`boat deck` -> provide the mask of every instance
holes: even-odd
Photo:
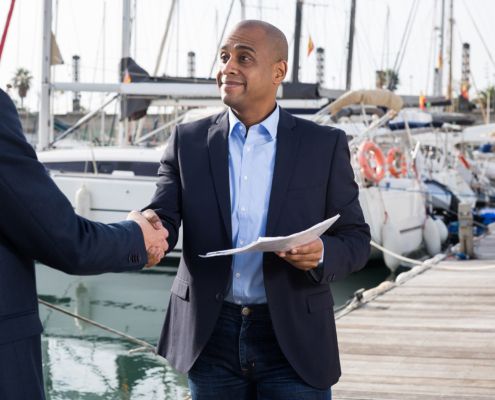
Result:
[[[333,387],[334,399],[391,399],[400,400],[419,399],[423,400],[440,399],[495,399],[495,260],[473,260],[467,261],[445,260],[435,265],[427,267],[418,267],[398,278],[396,283],[385,283],[365,293],[360,307],[338,314],[337,326],[343,374],[339,383]],[[491,242],[487,237],[486,246]]]

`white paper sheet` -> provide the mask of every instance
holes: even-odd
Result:
[[[323,234],[340,216],[339,213],[333,217],[323,221],[303,231],[284,237],[260,237],[255,241],[243,247],[225,250],[209,252],[205,255],[198,255],[204,258],[229,255],[248,252],[264,252],[287,251],[293,248],[312,242]]]

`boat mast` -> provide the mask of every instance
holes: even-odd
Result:
[[[441,16],[440,39],[439,51],[437,65],[435,69],[434,80],[434,95],[439,97],[442,93],[443,79],[443,65],[444,43],[445,21],[445,0],[441,0]]]
[[[299,60],[300,46],[301,26],[302,18],[303,0],[297,0],[296,3],[295,31],[294,38],[294,54],[293,58],[292,79],[292,83],[299,83]]]
[[[51,70],[50,66],[51,58],[51,36],[52,14],[52,0],[44,0],[43,32],[42,53],[41,93],[38,129],[38,139],[37,150],[42,150],[47,149],[49,142],[51,122],[50,113],[51,87]]]
[[[162,57],[165,44],[167,40],[169,29],[171,25],[171,22],[174,11],[175,6],[177,1],[173,0],[171,4],[168,16],[164,34],[162,38],[162,39],[155,67],[153,74],[153,76],[157,76]]]
[[[245,0],[240,0],[241,17],[241,20],[245,20],[246,18],[246,7]]]
[[[452,75],[453,43],[453,31],[454,25],[453,4],[453,0],[450,0],[450,7],[449,30],[449,72],[448,81],[447,98],[452,101]]]
[[[211,65],[210,71],[208,76],[211,77],[213,76],[213,72],[216,64],[218,60],[218,56],[223,40],[229,20],[233,9],[233,7],[235,0],[232,0],[230,6],[223,28],[221,35],[218,42],[216,51],[214,55],[213,61]]]
[[[355,22],[356,0],[351,0],[351,4],[350,23],[349,31],[348,54],[347,60],[346,77],[346,90],[351,90],[352,74],[352,68],[353,46],[354,38]]]
[[[123,0],[122,33],[122,55],[121,53],[122,60],[126,60],[130,56],[131,34],[131,0]],[[121,122],[119,125],[118,146],[123,146],[127,144],[127,140],[129,124],[128,118],[126,117],[127,113],[127,97],[125,94],[120,97],[121,107]],[[120,74],[125,73],[127,66],[126,62],[122,66],[122,72],[119,70],[119,82],[121,78]]]

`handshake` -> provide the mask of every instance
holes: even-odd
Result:
[[[144,240],[147,253],[148,261],[145,267],[151,267],[157,264],[165,255],[169,247],[167,242],[168,232],[163,226],[159,217],[153,210],[148,209],[142,212],[132,211],[128,214],[127,219],[136,222],[140,227],[143,233]]]

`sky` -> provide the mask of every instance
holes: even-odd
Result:
[[[412,22],[410,33],[399,70],[400,84],[397,93],[408,94],[432,93],[433,73],[438,52],[441,0],[357,0],[352,82],[352,89],[374,88],[376,69],[392,68],[397,57],[409,16]],[[72,55],[81,56],[81,82],[118,82],[118,64],[121,56],[122,18],[122,0],[53,0],[54,19],[52,29],[56,35],[65,64],[53,67],[54,81],[65,82],[72,80]],[[159,74],[185,76],[187,72],[187,52],[196,52],[196,77],[209,76],[224,25],[227,31],[241,19],[241,1],[235,0],[228,20],[231,0],[178,0],[164,53],[160,61]],[[300,81],[316,82],[315,52],[307,56],[307,45],[310,35],[315,46],[325,48],[325,87],[344,89],[350,6],[351,0],[304,0],[300,66]],[[459,92],[461,69],[461,48],[463,42],[469,42],[471,47],[471,69],[475,85],[471,82],[471,97],[476,95],[476,88],[482,90],[495,83],[495,43],[491,26],[495,18],[495,0],[454,0],[453,71],[454,91]],[[33,76],[32,87],[25,101],[29,109],[38,111],[40,90],[43,0],[17,0],[0,65],[0,88],[5,89],[18,67],[27,68]],[[154,70],[170,7],[171,0],[131,0],[133,17],[131,56],[151,74]],[[264,20],[278,26],[286,35],[292,50],[294,39],[295,0],[245,0],[245,18]],[[58,92],[55,96],[55,111],[61,113],[71,110],[71,94]],[[98,108],[103,95],[84,93],[81,102],[88,109]],[[0,28],[3,32],[10,0],[1,0],[0,5]],[[447,85],[447,52],[444,56],[444,93]],[[447,21],[450,0],[445,0]],[[447,28],[445,34],[445,49],[448,42]],[[289,76],[293,65],[290,61]]]

